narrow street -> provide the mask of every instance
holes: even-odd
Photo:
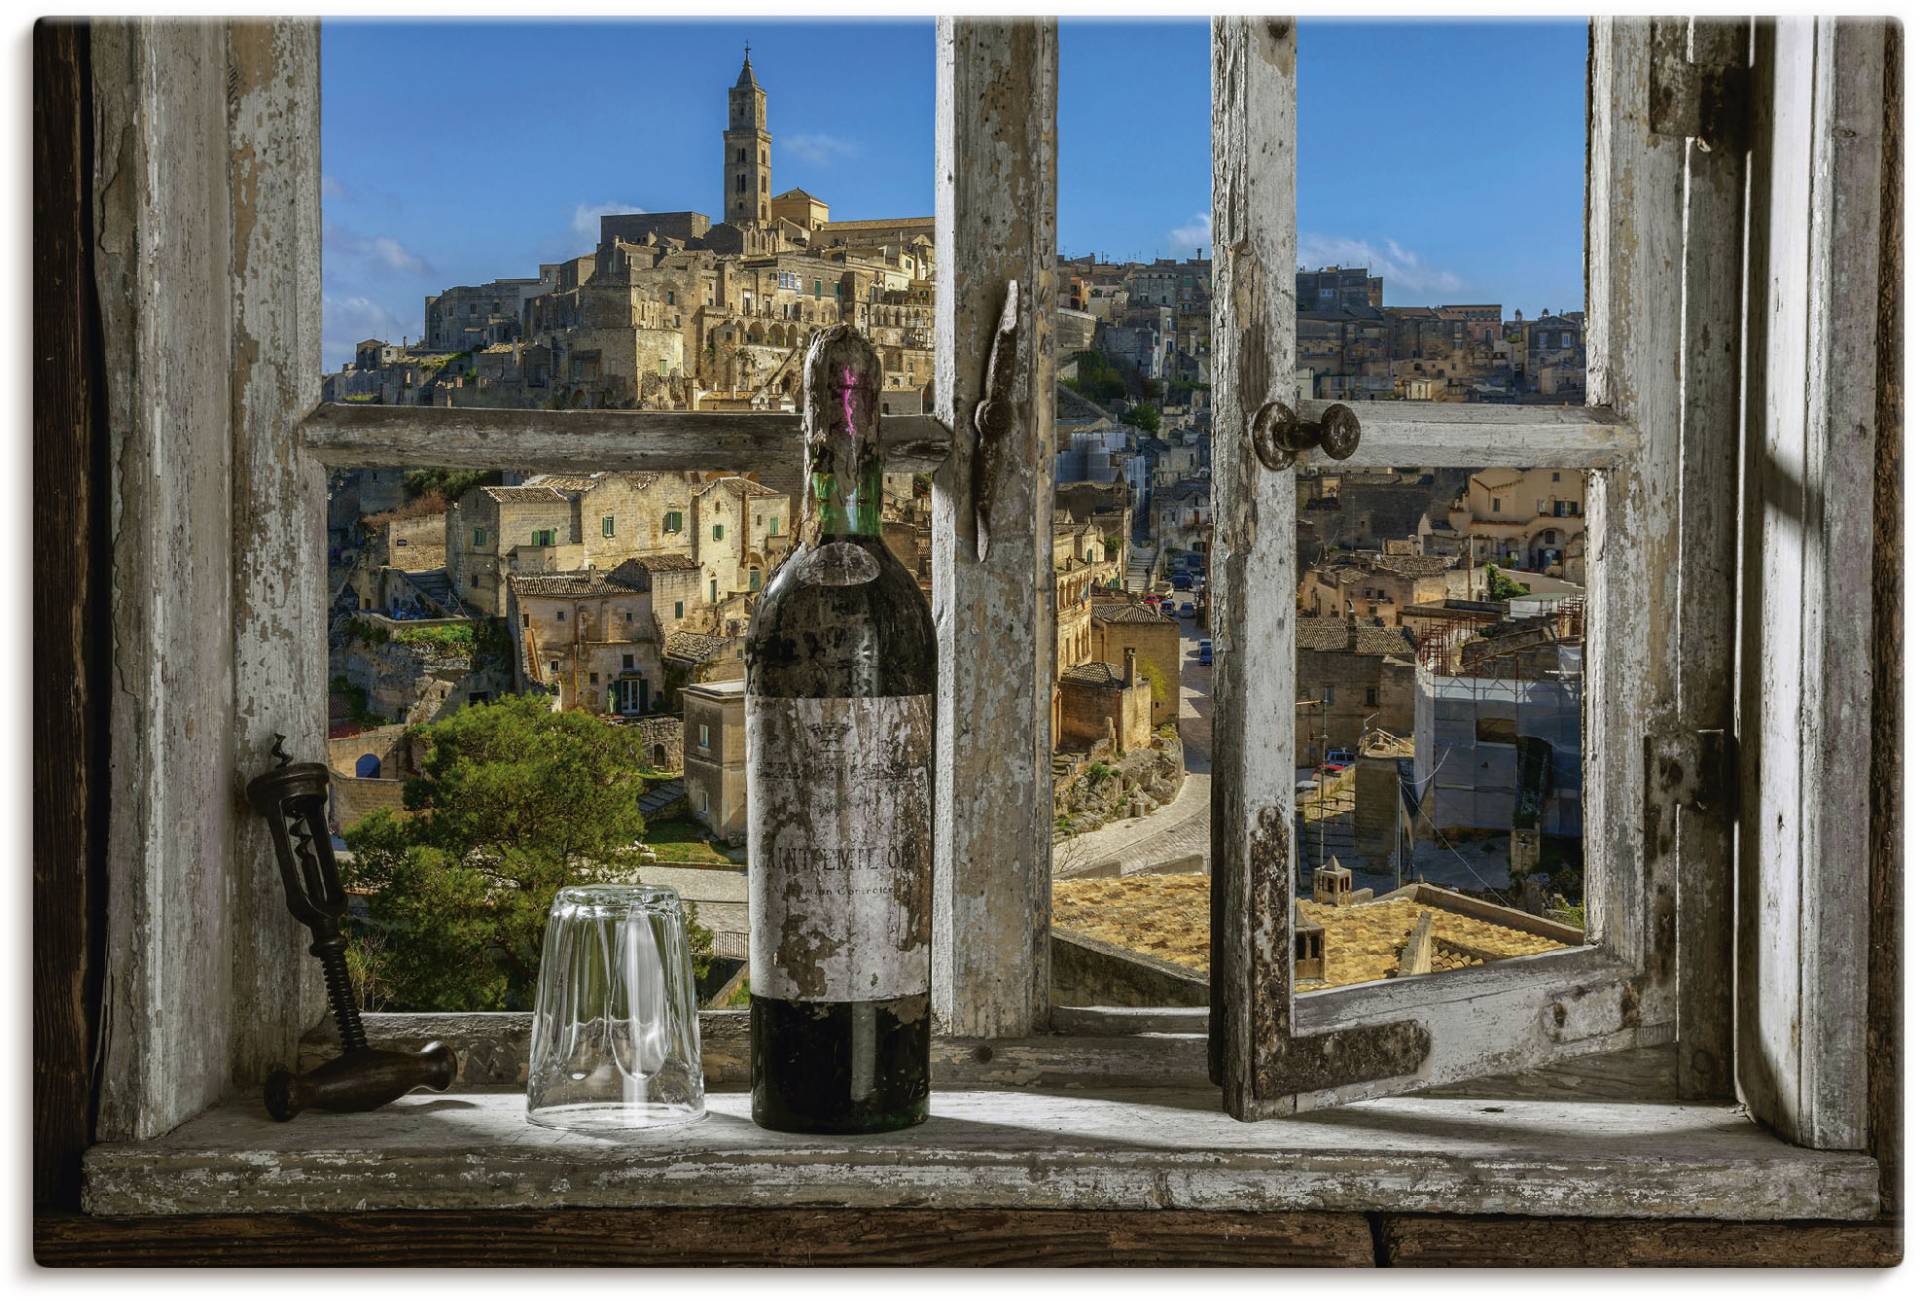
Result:
[[[1153,873],[1204,872],[1208,866],[1211,774],[1212,668],[1198,663],[1197,647],[1204,634],[1197,630],[1193,618],[1181,618],[1180,708],[1177,725],[1181,738],[1186,776],[1174,801],[1142,817],[1113,822],[1054,846],[1054,876],[1061,879]]]

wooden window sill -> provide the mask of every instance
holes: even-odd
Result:
[[[769,1134],[751,1124],[744,1092],[713,1093],[705,1122],[616,1142],[529,1125],[518,1090],[411,1096],[379,1112],[350,1116],[308,1115],[277,1125],[252,1098],[227,1102],[150,1143],[97,1145],[85,1157],[85,1209],[95,1216],[212,1215],[478,1209],[766,1207],[1387,1212],[1766,1220],[1869,1220],[1876,1212],[1877,1164],[1862,1153],[1822,1152],[1788,1146],[1724,1103],[1415,1097],[1379,1100],[1286,1119],[1244,1125],[1224,1115],[1215,1089],[1089,1089],[936,1091],[930,1122],[906,1132],[851,1138]]]

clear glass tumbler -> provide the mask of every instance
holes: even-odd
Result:
[[[669,1126],[701,1120],[705,1114],[696,995],[685,915],[679,895],[671,889],[640,885],[595,885],[563,888],[550,909],[532,1026],[527,1092],[528,1118],[535,1123],[564,1129],[618,1131]]]

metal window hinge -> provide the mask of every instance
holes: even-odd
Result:
[[[1646,802],[1650,811],[1669,809],[1676,805],[1699,812],[1732,815],[1738,812],[1738,784],[1732,735],[1722,729],[1676,730],[1649,735],[1645,740],[1646,776]]]
[[[1650,125],[1654,133],[1693,139],[1702,151],[1745,148],[1749,133],[1749,69],[1743,64],[1698,64],[1687,59],[1685,27],[1662,27],[1653,41],[1650,79]]]
[[[1017,412],[1014,391],[1019,358],[1018,354],[1020,293],[1017,280],[1009,280],[999,321],[996,326],[983,383],[983,395],[974,410],[975,442],[972,463],[972,485],[977,562],[986,562],[991,538],[991,514],[996,484],[1002,472],[1008,442]]]

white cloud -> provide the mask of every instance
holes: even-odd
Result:
[[[781,136],[780,147],[799,159],[818,165],[828,165],[838,159],[857,156],[861,151],[858,143],[850,139],[823,132],[803,132]]]
[[[330,175],[323,174],[321,181],[321,194],[324,199],[344,199],[348,197],[348,192],[345,186],[336,178]]]
[[[599,224],[601,216],[628,213],[643,213],[648,210],[638,205],[618,202],[608,202],[596,204],[581,203],[576,205],[572,222],[573,235],[597,245],[599,237]]]
[[[1453,272],[1428,266],[1418,255],[1389,239],[1381,246],[1362,239],[1304,233],[1299,236],[1298,258],[1301,265],[1308,268],[1327,266],[1368,267],[1374,275],[1383,276],[1391,288],[1418,293],[1455,293],[1467,287],[1464,279]]]
[[[1168,232],[1167,243],[1170,250],[1177,255],[1191,255],[1192,250],[1197,248],[1205,250],[1203,256],[1211,257],[1212,233],[1210,211],[1196,212],[1191,221]]]
[[[385,236],[365,236],[355,231],[331,222],[323,222],[323,250],[338,257],[358,259],[375,268],[417,276],[431,275],[432,269],[426,261],[393,238]]]

